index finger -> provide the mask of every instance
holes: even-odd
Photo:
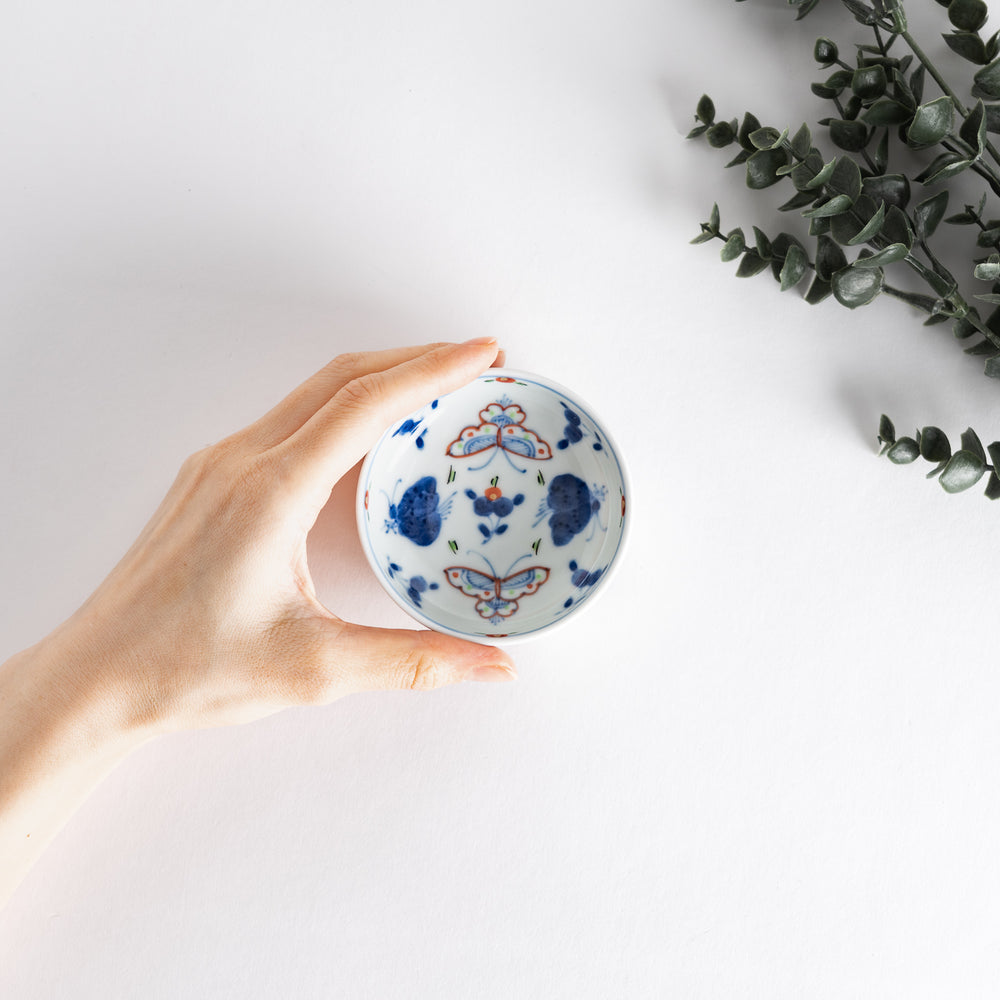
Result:
[[[494,338],[478,338],[463,344],[449,344],[412,358],[384,371],[370,372],[348,382],[300,428],[270,453],[284,465],[284,477],[294,491],[311,499],[317,515],[340,477],[367,453],[387,427],[410,412],[438,397],[458,389],[489,368],[497,356],[498,344]]]

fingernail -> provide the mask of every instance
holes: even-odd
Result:
[[[471,339],[464,342],[464,346],[482,346],[495,345],[497,342],[496,337],[484,336]]]
[[[492,367],[500,368],[505,366],[506,362],[506,350],[500,349],[497,354],[495,361],[493,363]]]
[[[517,675],[512,666],[500,664],[494,665],[482,665],[474,667],[466,676],[466,680],[481,682],[491,682],[512,681],[517,679]]]

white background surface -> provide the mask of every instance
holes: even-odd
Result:
[[[1000,906],[995,546],[1000,509],[975,492],[955,497],[874,455],[878,415],[998,438],[997,391],[942,327],[928,329],[892,300],[851,315],[832,302],[813,309],[766,278],[738,282],[713,247],[687,246],[716,198],[726,227],[770,222],[778,194],[750,197],[723,152],[682,140],[704,89],[727,118],[749,109],[778,125],[817,120],[828,108],[808,94],[814,37],[862,38],[832,2],[800,24],[778,0],[557,0],[356,2],[16,2],[7,4],[0,46],[0,418],[1,649],[27,646],[70,613],[117,560],[154,508],[185,455],[247,423],[340,350],[496,334],[514,366],[555,377],[587,397],[609,422],[632,468],[634,530],[626,564],[596,608],[562,632],[519,649],[516,686],[469,685],[425,695],[365,695],[238,729],[181,735],[149,746],[114,772],[66,829],[0,916],[0,995],[11,1000],[205,997],[512,998],[993,996],[1000,971]],[[407,623],[367,570],[350,522],[350,482],[319,521],[310,552],[322,599],[344,616],[373,623]],[[932,53],[942,53],[943,10],[929,3],[916,24]]]

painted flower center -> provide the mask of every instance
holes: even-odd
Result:
[[[498,499],[502,496],[502,491],[497,486],[491,486],[484,491],[485,498],[491,502],[492,502]]]

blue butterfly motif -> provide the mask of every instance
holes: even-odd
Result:
[[[594,486],[593,491],[581,478],[569,473],[565,473],[553,478],[549,486],[548,496],[540,505],[536,525],[550,515],[549,522],[553,543],[557,546],[564,546],[585,529],[593,517],[595,525],[589,540],[600,523],[599,516],[601,502],[606,494],[606,488]]]
[[[387,533],[396,532],[419,546],[425,547],[431,545],[439,536],[443,520],[450,514],[454,494],[442,503],[437,490],[437,482],[433,476],[425,476],[414,483],[404,493],[397,504],[383,491],[389,505],[385,528]],[[403,480],[397,480],[397,489]]]

